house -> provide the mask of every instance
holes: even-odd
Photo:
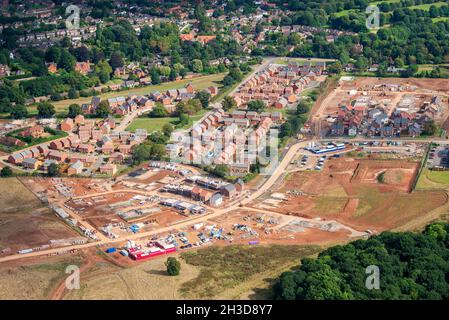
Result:
[[[34,158],[28,158],[23,160],[22,165],[25,169],[37,170],[38,169],[40,165],[40,161]]]
[[[0,64],[0,77],[7,77],[11,75],[11,71],[8,65]]]
[[[60,128],[61,130],[66,132],[70,132],[72,131],[74,127],[74,123],[73,119],[69,118],[67,118],[60,123]]]
[[[215,207],[220,207],[223,203],[223,195],[220,193],[215,193],[209,200],[209,202],[210,206]]]
[[[192,94],[195,92],[194,88],[191,83],[188,83],[185,87],[185,88],[187,92],[187,93]]]
[[[48,72],[52,74],[56,73],[58,69],[57,66],[57,64],[55,63],[49,63],[47,67]]]
[[[232,198],[236,195],[237,191],[234,185],[232,184],[228,184],[224,186],[223,186],[220,191],[225,197]]]
[[[8,157],[8,162],[12,164],[17,165],[22,163],[24,159],[22,155],[19,153],[15,153],[17,154],[13,154]]]
[[[14,137],[10,136],[3,136],[1,137],[0,138],[0,143],[5,145],[8,146],[17,146],[21,147],[26,145],[26,143]]]
[[[212,197],[213,193],[204,189],[203,189],[196,186],[191,190],[191,195],[192,199],[204,202],[207,202]]]
[[[288,104],[288,103],[287,99],[283,98],[282,98],[276,102],[274,106],[276,107],[274,108],[281,109],[285,108]]]
[[[18,134],[23,137],[31,137],[35,139],[38,138],[42,137],[44,133],[44,129],[42,126],[38,125],[34,125],[34,126],[27,128]]]
[[[77,115],[74,119],[74,124],[79,125],[84,123],[85,122],[85,118],[84,116],[80,114],[81,115]]]
[[[208,87],[207,91],[212,95],[210,96],[214,96],[218,94],[218,87],[214,86],[210,86],[211,87]]]
[[[194,39],[195,35],[191,33],[187,34],[180,34],[180,36],[179,37],[181,41],[192,41]]]
[[[61,150],[65,147],[64,146],[61,140],[58,140],[50,142],[49,147],[50,149],[55,150]]]
[[[116,164],[120,164],[124,162],[125,158],[125,157],[122,153],[118,152],[115,152],[109,156],[109,161],[112,163]]]
[[[241,192],[244,191],[244,183],[242,179],[238,179],[235,184],[235,185],[237,192]]]
[[[80,73],[84,75],[86,75],[91,71],[90,66],[90,62],[88,61],[86,62],[77,62],[75,65],[75,71]]]
[[[239,176],[246,175],[250,170],[250,164],[248,163],[234,163],[229,166],[231,175],[235,176]]]
[[[117,166],[114,164],[109,164],[111,163],[104,165],[100,166],[100,173],[102,173],[107,174],[112,176],[116,174],[117,172]]]
[[[67,155],[66,153],[54,150],[53,150],[49,152],[47,156],[47,159],[54,160],[59,162],[63,162],[67,159]]]
[[[94,152],[94,149],[93,145],[89,144],[80,144],[78,147],[78,151],[82,153],[90,153]]]
[[[131,145],[127,145],[123,144],[121,145],[120,145],[118,149],[119,149],[119,152],[125,155],[129,154],[130,152],[131,154],[131,150],[132,146]]]
[[[104,154],[110,154],[114,152],[114,146],[112,142],[113,141],[108,141],[104,143],[103,144],[101,148],[101,152]]]
[[[202,43],[203,44],[205,44],[210,42],[216,38],[216,36],[215,35],[209,36],[205,35],[203,36],[197,36],[196,40]]]
[[[68,167],[70,168],[67,169],[67,173],[70,177],[70,175],[76,175],[81,174],[84,167],[84,166],[83,162],[82,162],[78,160],[79,161],[77,161]]]

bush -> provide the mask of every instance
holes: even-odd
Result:
[[[10,167],[6,166],[7,167],[3,167],[0,172],[0,176],[3,177],[10,177],[14,174],[13,173]]]
[[[181,267],[180,263],[177,259],[173,257],[169,257],[166,262],[165,264],[167,268],[167,273],[171,276],[175,276],[179,275]]]

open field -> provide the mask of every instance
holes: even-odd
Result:
[[[139,95],[143,95],[158,91],[165,91],[169,89],[176,89],[184,87],[186,84],[191,83],[196,90],[202,90],[213,85],[220,86],[219,82],[224,78],[225,74],[221,72],[221,74],[206,75],[191,79],[186,79],[154,85],[146,86],[128,90],[110,92],[98,95],[101,99],[105,99],[122,96]],[[92,97],[82,98],[57,101],[52,103],[55,107],[57,113],[62,112],[67,112],[69,105],[74,103],[79,104],[88,103]],[[28,111],[32,112],[35,107],[30,107]]]
[[[37,198],[16,178],[0,179],[0,203],[3,205],[0,209],[0,249],[4,249],[8,248],[13,252],[17,250],[48,244],[49,240],[53,240],[78,236],[78,234],[67,226],[49,209],[43,206]]]
[[[255,246],[254,247],[242,246],[212,247],[196,251],[186,252],[181,256],[187,263],[200,268],[200,273],[196,278],[183,284],[180,291],[183,296],[190,299],[203,298],[212,298],[218,296],[225,296],[226,291],[235,287],[253,278],[256,278],[268,270],[278,270],[283,268],[287,264],[293,260],[299,261],[303,257],[311,255],[319,251],[319,247],[313,246]],[[236,298],[227,296],[226,298]]]
[[[414,9],[418,9],[426,11],[429,11],[431,6],[440,7],[444,5],[447,5],[447,2],[440,1],[442,2],[437,2],[426,4],[417,5],[408,7],[408,8],[413,10]]]
[[[132,121],[132,123],[125,130],[133,132],[137,129],[145,129],[149,132],[157,131],[162,129],[165,124],[170,123],[175,126],[177,125],[179,119],[176,117],[152,118],[146,117],[139,117]],[[185,125],[179,129],[187,128],[191,127],[194,122],[199,120],[208,110],[203,110],[189,118],[189,123]]]
[[[0,300],[16,300],[20,299],[27,300],[34,300],[49,299],[52,292],[67,276],[65,270],[68,265],[81,265],[83,262],[81,256],[77,256],[51,257],[47,257],[45,262],[43,261],[22,262],[18,265],[0,265]]]
[[[322,171],[302,171],[291,173],[288,179],[279,191],[284,193],[301,191],[300,195],[290,195],[289,200],[277,206],[271,210],[281,213],[308,218],[319,217],[328,220],[335,220],[358,230],[372,229],[378,232],[400,226],[446,204],[448,195],[442,190],[424,190],[412,191],[413,182],[418,171],[419,165],[418,161],[394,160],[378,160],[343,158],[337,159],[329,159]]]
[[[416,189],[420,190],[433,189],[449,189],[449,171],[436,171],[425,168],[422,172],[418,180],[417,184]]]

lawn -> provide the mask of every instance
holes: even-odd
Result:
[[[162,129],[162,128],[166,123],[170,123],[176,126],[178,122],[178,117],[151,118],[143,116],[135,119],[126,129],[128,131],[135,132],[136,129],[145,129],[149,132],[157,131]],[[198,120],[208,111],[204,109],[189,118],[189,123],[177,129],[185,129],[191,127],[194,122]]]
[[[226,73],[219,73],[221,74],[206,75],[191,79],[187,79],[159,84],[160,85],[153,85],[136,88],[128,90],[110,92],[98,95],[100,98],[105,99],[122,96],[139,95],[144,95],[159,91],[165,91],[169,89],[176,89],[184,87],[186,84],[191,83],[196,90],[202,90],[213,85],[220,87],[222,85],[219,83],[224,77]],[[57,113],[62,112],[67,112],[68,106],[73,103],[80,104],[90,102],[92,97],[81,97],[77,99],[60,100],[62,101],[51,102],[55,107]],[[37,108],[33,106],[29,108],[30,113]]]

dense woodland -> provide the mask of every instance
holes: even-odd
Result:
[[[400,233],[384,232],[367,240],[360,240],[341,246],[334,246],[320,253],[317,259],[304,258],[298,271],[292,271],[283,273],[274,287],[274,294],[277,299],[302,300],[325,299],[429,299],[449,299],[449,224],[435,223],[430,225],[421,233],[414,233],[410,232]],[[367,289],[365,283],[367,277],[366,268],[371,265],[377,265],[380,270],[380,289]]]

